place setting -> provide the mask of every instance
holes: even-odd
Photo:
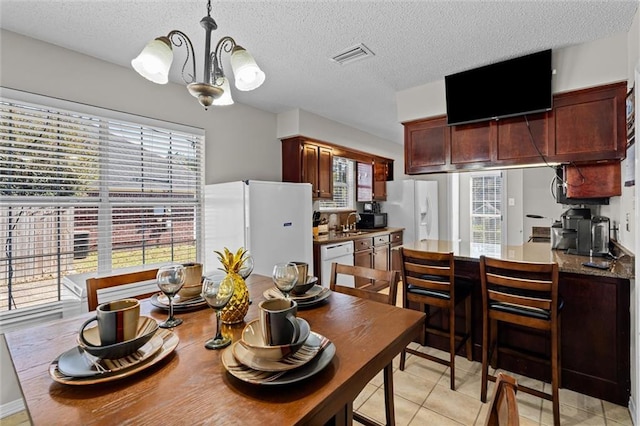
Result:
[[[308,269],[308,264],[303,262],[290,262],[278,264],[274,267],[273,278],[275,286],[264,291],[263,295],[266,299],[289,298],[296,301],[299,308],[306,308],[315,306],[325,301],[331,295],[331,290],[318,284],[318,278],[313,276],[307,275]],[[298,276],[294,281],[294,275]],[[297,273],[294,272],[294,268]]]
[[[126,377],[154,365],[173,352],[179,341],[178,337],[169,330],[160,329],[155,319],[139,315],[139,301],[135,299],[122,299],[98,305],[95,316],[82,324],[77,336],[77,345],[59,356],[50,364],[49,373],[53,380],[60,383],[72,385],[85,385],[106,382]],[[95,327],[86,327],[93,321],[98,322]]]
[[[103,303],[96,308],[95,315],[80,326],[77,336],[77,345],[61,354],[50,364],[49,375],[56,382],[73,385],[84,385],[100,383],[115,380],[132,375],[157,363],[173,352],[180,340],[170,329],[183,321],[173,317],[172,308],[167,320],[159,324],[154,318],[140,315],[140,300],[133,298],[126,298]],[[170,265],[159,268],[157,275],[158,283],[169,283],[165,288],[159,285],[167,294],[170,299],[179,289],[184,280],[184,267],[180,265]],[[95,321],[95,326],[87,327]]]
[[[182,265],[184,277],[184,283],[175,291],[176,284],[163,284],[158,280],[158,285],[163,293],[154,294],[150,299],[150,302],[153,306],[164,310],[187,311],[199,309],[206,307],[208,305],[201,295],[202,283],[202,263],[187,263]],[[168,285],[168,291],[173,291],[171,298],[168,293],[161,288]]]
[[[276,264],[273,275],[274,283],[278,279],[288,280],[289,285],[284,285],[284,298],[275,298],[262,301],[259,305],[259,318],[248,323],[242,331],[240,340],[232,343],[221,354],[222,363],[229,374],[244,382],[263,385],[279,385],[297,382],[314,375],[326,367],[334,356],[336,348],[330,340],[318,333],[313,331],[307,321],[297,316],[298,303],[289,297],[289,292],[293,287],[291,276],[297,276],[296,264]]]

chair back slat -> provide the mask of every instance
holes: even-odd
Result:
[[[381,270],[370,268],[340,264],[333,262],[330,277],[330,289],[337,292],[392,305],[396,305],[398,279],[398,275],[397,271],[393,271]],[[338,282],[338,275],[346,275],[354,277],[354,281],[358,282],[357,278],[363,278],[368,280],[372,280],[373,284],[367,283],[358,287],[353,287],[342,285]]]
[[[531,297],[524,297],[516,295],[489,290],[489,296],[490,300],[497,302],[503,303],[507,303],[515,305],[527,307],[547,310],[547,311],[551,309],[551,299],[542,299]]]
[[[487,273],[487,282],[499,286],[506,286],[519,289],[546,292],[551,292],[552,280],[545,280],[521,278],[517,278],[493,273]]]
[[[442,291],[449,292],[451,289],[449,282],[442,282],[425,279],[409,276],[405,276],[405,280],[407,285],[412,285],[416,287],[425,288],[423,289]]]
[[[98,290],[139,282],[152,280],[156,278],[158,269],[152,269],[148,270],[96,278],[90,278],[86,280],[88,307],[89,311],[95,310],[99,304],[98,299]],[[135,295],[130,296],[139,299],[143,299],[152,296],[155,292]]]

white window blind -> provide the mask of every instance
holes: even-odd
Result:
[[[503,186],[502,179],[502,174],[499,172],[489,172],[476,175],[471,177],[471,242],[489,245],[500,245],[502,233],[501,231],[502,223],[502,190]]]
[[[329,210],[354,209],[355,191],[355,161],[344,158],[335,156],[333,158],[333,200],[320,200],[319,205],[320,210]]]
[[[202,191],[203,131],[169,123],[160,123],[134,116],[68,103],[66,109],[1,97],[0,102],[0,214],[0,311],[8,310],[60,300],[61,280],[65,275],[91,272],[110,273],[119,269],[159,263],[197,261]]]

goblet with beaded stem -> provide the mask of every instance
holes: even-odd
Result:
[[[221,322],[221,311],[231,298],[234,292],[234,286],[233,281],[228,275],[222,274],[218,274],[205,277],[202,287],[202,297],[215,312],[216,316],[216,335],[205,343],[206,349],[219,349],[228,346],[231,342],[230,338],[222,335]]]
[[[174,318],[173,311],[173,298],[183,286],[185,281],[185,267],[179,264],[175,264],[173,265],[163,266],[159,268],[156,276],[158,288],[167,296],[169,303],[169,317],[163,322],[159,324],[159,327],[164,328],[172,328],[182,324],[183,320],[178,318]]]
[[[286,299],[290,299],[289,294],[296,284],[298,279],[298,269],[295,263],[289,262],[284,263],[277,263],[274,267],[272,275],[273,280],[276,286],[284,295]]]

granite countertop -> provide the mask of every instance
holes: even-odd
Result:
[[[313,240],[314,244],[322,245],[358,239],[368,237],[373,237],[381,235],[385,235],[390,233],[404,230],[404,228],[400,228],[386,227],[388,228],[368,229],[359,229],[354,231],[342,232],[331,231],[328,233],[315,236]]]
[[[634,257],[619,246],[613,251],[619,258],[615,261],[610,261],[610,269],[604,270],[583,266],[584,262],[590,261],[590,257],[570,254],[560,250],[552,250],[549,242],[531,242],[518,246],[510,246],[475,244],[465,241],[424,240],[403,245],[404,247],[421,250],[445,252],[452,251],[457,258],[464,260],[478,260],[481,255],[503,259],[538,262],[558,262],[560,272],[626,279],[631,279],[635,277],[634,266]],[[593,257],[592,261],[597,262],[608,260],[607,259]]]

